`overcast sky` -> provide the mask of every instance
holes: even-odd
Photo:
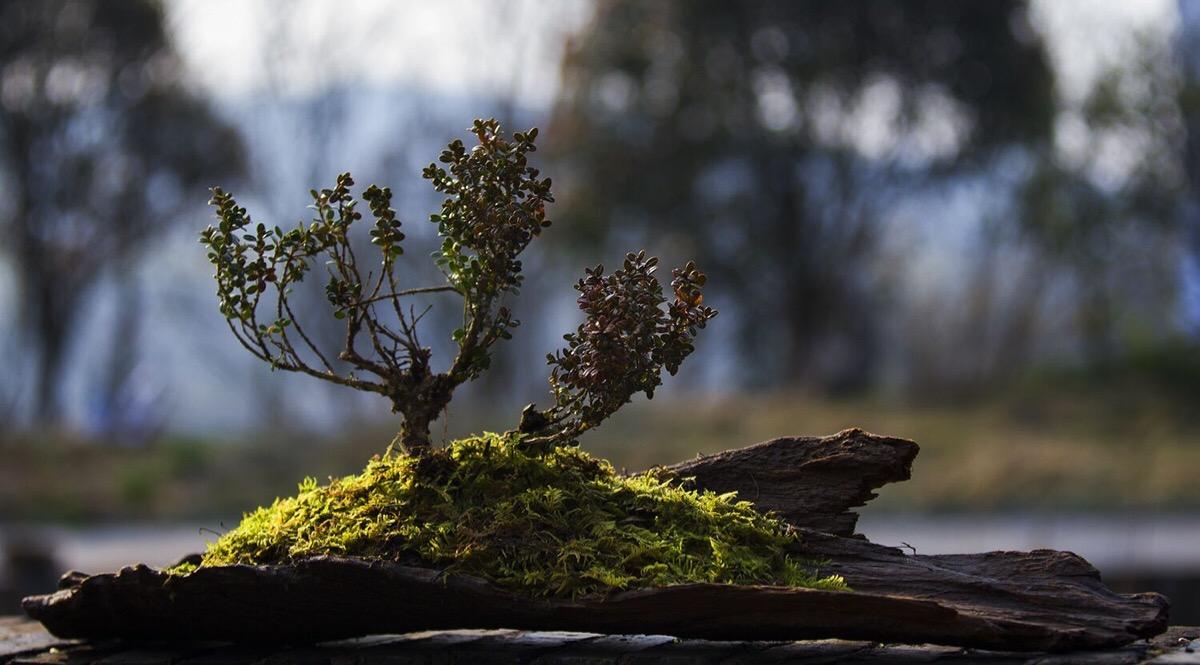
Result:
[[[296,44],[287,67],[287,92],[302,94],[336,79],[384,84],[400,83],[446,91],[508,92],[515,78],[517,93],[531,106],[549,105],[558,89],[558,66],[565,36],[585,25],[593,4],[588,0],[440,0],[436,2],[396,0],[174,0],[167,5],[179,48],[200,84],[219,96],[238,96],[267,86],[261,62],[280,35]],[[1174,0],[1033,0],[1032,24],[1051,37],[1052,54],[1064,75],[1063,92],[1069,97],[1083,95],[1092,77],[1104,64],[1127,56],[1133,33],[1163,34],[1176,28],[1177,8]],[[331,25],[343,38],[331,46],[324,38]]]
[[[360,82],[387,86],[398,84],[456,94],[465,92],[506,93],[515,90],[526,106],[547,106],[558,90],[558,67],[566,35],[581,28],[590,14],[591,3],[586,0],[441,0],[429,3],[405,0],[176,0],[167,6],[179,49],[199,82],[215,96],[238,96],[270,85],[261,66],[278,39],[286,40],[284,49],[290,52],[283,92],[302,95],[329,83]],[[343,37],[331,41],[331,33]]]

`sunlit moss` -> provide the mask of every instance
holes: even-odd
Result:
[[[168,569],[168,572],[175,575],[187,575],[199,568],[198,564],[190,561],[185,561],[176,564]]]
[[[455,442],[422,458],[396,453],[373,459],[362,473],[321,485],[311,478],[300,485],[298,494],[246,515],[241,524],[210,545],[201,565],[282,563],[312,555],[331,554],[378,558],[475,575],[529,595],[575,597],[627,589],[697,582],[786,585],[832,589],[846,588],[840,577],[817,577],[783,551],[795,537],[780,521],[760,513],[733,495],[691,491],[650,475],[618,476],[609,464],[574,447],[559,447],[546,454],[529,451],[516,438],[490,434]]]

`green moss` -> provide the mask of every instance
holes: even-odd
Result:
[[[195,563],[188,561],[176,564],[168,569],[167,572],[173,575],[177,575],[182,576],[187,575],[197,570],[199,566]]]
[[[691,491],[650,475],[619,477],[610,465],[574,447],[562,447],[545,454],[527,451],[516,438],[491,434],[461,440],[421,458],[396,453],[373,459],[362,473],[321,485],[311,478],[300,485],[298,494],[246,515],[241,524],[210,545],[201,565],[284,563],[294,559],[321,554],[353,555],[437,567],[484,578],[508,588],[535,596],[582,596],[618,590],[696,582],[765,584],[844,589],[842,578],[816,576],[783,551],[796,536],[780,521],[760,513],[733,495]]]

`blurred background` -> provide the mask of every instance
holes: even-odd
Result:
[[[386,446],[398,424],[384,399],[276,372],[245,354],[223,325],[198,231],[210,222],[207,187],[231,189],[258,220],[286,226],[306,218],[307,189],[330,186],[339,171],[395,189],[414,284],[426,283],[437,199],[419,172],[476,117],[495,116],[512,129],[542,127],[538,165],[555,180],[554,227],[525,253],[527,285],[513,306],[524,325],[437,427],[443,437],[512,427],[523,404],[548,401],[543,359],[579,321],[571,286],[584,268],[644,248],[674,264],[694,257],[710,276],[709,302],[722,311],[682,370],[654,399],[629,406],[581,444],[631,471],[782,435],[831,433],[849,426],[915,439],[922,447],[911,481],[884,489],[859,524],[870,539],[927,553],[1055,547],[1087,556],[1121,590],[1159,590],[1173,597],[1175,623],[1200,621],[1200,1],[1032,0],[803,3],[609,0],[389,2],[385,0],[2,0],[0,15],[0,611],[15,611],[20,595],[47,590],[67,567],[99,573],[134,561],[169,564],[234,525],[242,512],[293,491],[300,478],[349,474]],[[443,299],[430,315],[424,337],[445,353],[457,311]],[[320,311],[323,294],[315,288],[308,307],[316,337],[337,341],[339,323]]]

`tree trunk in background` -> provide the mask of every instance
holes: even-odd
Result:
[[[764,185],[770,188],[768,216],[769,235],[761,240],[772,256],[769,264],[783,267],[782,290],[766,300],[764,304],[778,303],[778,315],[787,336],[782,342],[786,346],[776,358],[781,356],[786,360],[776,366],[773,384],[802,384],[813,380],[810,360],[814,350],[817,328],[826,317],[820,288],[816,285],[812,259],[803,244],[808,224],[803,198],[803,186],[795,171],[796,157],[778,153],[772,159],[763,159],[759,177]],[[763,311],[760,316],[749,316],[747,323],[756,328],[774,317]]]
[[[32,338],[32,345],[38,349],[37,375],[34,379],[35,395],[34,415],[39,424],[47,425],[58,423],[62,414],[60,391],[66,368],[66,356],[69,350],[70,332],[79,313],[77,292],[85,286],[70,279],[60,281],[56,276],[55,261],[33,258],[44,256],[43,252],[36,250],[27,254],[25,259],[17,263],[24,282],[31,322],[26,331]]]
[[[1180,20],[1177,42],[1182,74],[1180,101],[1181,114],[1186,138],[1182,148],[1187,191],[1187,196],[1181,211],[1183,234],[1188,244],[1192,267],[1191,280],[1200,280],[1200,11],[1195,3],[1179,0],[1178,5]],[[1193,328],[1192,337],[1200,341],[1200,301],[1183,304],[1191,310]]]

